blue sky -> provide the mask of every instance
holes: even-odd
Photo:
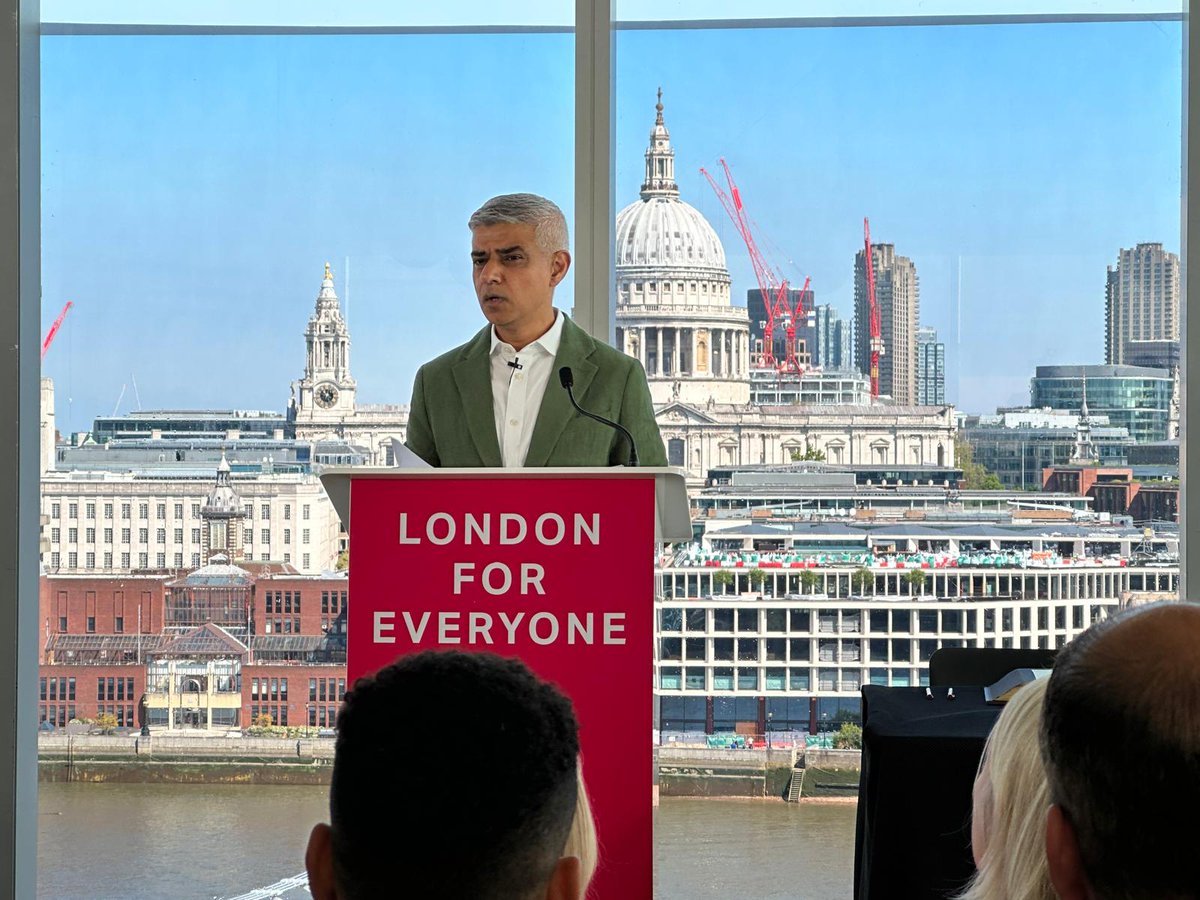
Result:
[[[328,259],[343,297],[345,260],[349,256],[352,363],[363,402],[406,402],[416,365],[474,332],[480,322],[469,279],[467,214],[491,193],[530,189],[556,198],[570,217],[573,182],[573,49],[571,35],[46,37],[43,41],[43,328],[68,298],[76,304],[45,363],[57,386],[60,428],[77,431],[112,410],[123,385],[136,378],[143,407],[283,408],[303,362],[302,332]],[[790,279],[811,275],[817,298],[851,314],[853,259],[867,214],[875,237],[915,260],[921,281],[922,323],[937,327],[947,343],[950,398],[974,413],[1028,400],[1027,381],[1037,364],[1102,361],[1104,271],[1121,247],[1152,239],[1179,250],[1181,25],[1174,23],[622,32],[617,35],[617,206],[636,199],[656,88],[661,83],[683,197],[704,212],[722,237],[740,303],[754,283],[746,252],[697,168],[728,158],[770,255]],[[961,334],[955,303],[961,264]],[[134,404],[131,386],[119,408]]]

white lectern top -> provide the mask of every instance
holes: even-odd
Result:
[[[525,480],[550,478],[619,479],[652,477],[655,482],[655,540],[662,542],[683,542],[692,540],[691,518],[686,489],[685,469],[673,467],[622,467],[438,468],[357,467],[327,467],[320,476],[322,483],[347,531],[350,523],[350,479],[387,479],[391,480],[440,478]]]

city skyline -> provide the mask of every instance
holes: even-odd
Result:
[[[485,196],[506,190],[533,189],[555,198],[572,217],[572,128],[574,87],[557,74],[571,69],[572,38],[562,35],[47,38],[43,40],[44,331],[68,298],[76,303],[45,364],[57,384],[61,430],[83,430],[111,411],[125,383],[121,411],[133,408],[132,374],[144,407],[282,408],[303,364],[303,334],[327,259],[348,311],[361,402],[408,402],[412,373],[422,360],[465,339],[481,325],[470,284],[465,217]],[[728,157],[769,255],[793,282],[811,274],[815,293],[847,320],[852,316],[853,259],[868,214],[874,239],[913,259],[921,278],[921,325],[937,328],[947,344],[947,399],[974,413],[1025,401],[1035,365],[1102,362],[1105,272],[1121,248],[1151,240],[1179,249],[1180,23],[636,32],[618,33],[616,208],[636,198],[656,87],[662,83],[682,197],[706,215],[724,244],[736,304],[756,285],[743,245],[697,169]],[[463,101],[498,62],[524,88],[519,111]],[[1160,140],[1100,141],[1113,130],[1162,136]],[[800,60],[781,77],[767,77],[780,58]],[[880,73],[887,74],[891,95],[878,93]],[[961,265],[961,332],[956,304]]]

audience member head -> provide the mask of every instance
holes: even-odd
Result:
[[[563,856],[578,858],[580,862],[582,894],[586,894],[587,888],[596,871],[599,853],[597,834],[581,763],[578,770],[577,802]]]
[[[330,796],[331,823],[314,827],[305,859],[314,900],[361,900],[401,894],[429,900],[577,900],[581,896],[580,861],[563,853],[577,807],[578,728],[570,702],[558,689],[534,676],[522,662],[493,655],[450,652],[413,654],[353,684],[340,714]]]
[[[1200,897],[1200,820],[1195,812],[1200,808],[1200,607],[1191,604],[1161,603],[1135,608],[1094,626],[1061,650],[1047,689],[1041,739],[1052,802],[1046,824],[1046,848],[1051,879],[1061,900],[1175,900]]]
[[[978,871],[960,900],[1055,900],[1046,865],[1045,828],[1049,791],[1037,742],[1047,679],[1039,679],[1020,689],[1005,707],[987,740],[975,783],[972,822],[972,848]]]

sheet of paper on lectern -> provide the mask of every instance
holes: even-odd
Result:
[[[984,686],[984,693],[985,701],[990,704],[1003,704],[1008,702],[1020,688],[1040,678],[1050,676],[1052,669],[1044,669],[1020,668],[1013,670],[991,685]]]

